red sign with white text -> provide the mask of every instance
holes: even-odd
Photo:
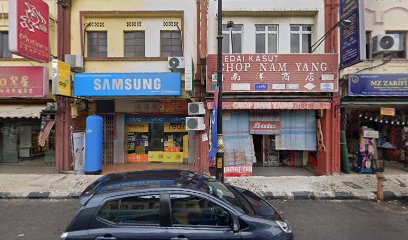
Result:
[[[338,92],[338,58],[337,54],[223,54],[223,91],[226,92]],[[213,91],[217,81],[217,54],[209,54],[208,60],[207,92]]]
[[[44,97],[48,95],[49,89],[49,72],[47,67],[0,67],[0,98],[8,98],[12,97],[21,98],[35,98]]]
[[[9,49],[12,53],[40,62],[44,62],[48,63],[50,60],[49,26],[49,8],[48,4],[41,0],[9,0]]]
[[[225,110],[251,110],[255,109],[270,110],[326,110],[331,109],[331,102],[223,102],[222,107]],[[207,108],[211,110],[213,107],[213,102],[207,102]]]
[[[239,177],[252,176],[253,174],[252,168],[252,164],[238,164],[240,165],[236,165],[226,166],[224,168],[224,176],[227,177]]]

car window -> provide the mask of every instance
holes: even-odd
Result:
[[[185,194],[170,194],[171,206],[171,210],[172,220],[174,225],[194,225],[217,226],[223,227],[227,226],[231,226],[232,220],[230,213],[219,205],[208,200],[197,196]]]
[[[243,213],[248,213],[244,206],[241,203],[234,194],[234,193],[229,190],[225,185],[220,182],[216,180],[210,179],[208,179],[208,188],[209,193],[232,206],[237,210]]]
[[[160,199],[159,195],[147,195],[143,196],[137,196],[118,199],[106,202],[98,214],[98,218],[108,221],[112,223],[120,224],[141,225],[159,225],[160,213]]]

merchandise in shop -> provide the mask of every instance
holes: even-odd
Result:
[[[364,134],[365,131],[370,130],[372,131],[373,129],[362,127],[360,130],[359,149],[358,158],[353,168],[356,172],[363,173],[372,173],[375,168],[376,170],[377,158],[376,139],[371,137],[365,137]]]

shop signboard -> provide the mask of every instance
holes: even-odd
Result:
[[[340,69],[348,67],[358,63],[366,59],[366,46],[365,20],[364,15],[365,11],[364,6],[364,0],[340,0],[339,5],[339,9],[340,25]],[[349,20],[349,23],[344,22]]]
[[[128,132],[149,132],[149,127],[148,123],[128,123],[127,126]]]
[[[384,108],[382,107],[380,111],[380,114],[384,116],[395,116],[395,108]]]
[[[52,94],[55,95],[68,96],[68,97],[72,96],[72,85],[71,76],[70,65],[66,63],[56,59],[52,61]]]
[[[408,96],[408,74],[354,74],[349,76],[349,96]]]
[[[253,110],[257,109],[268,110],[327,110],[331,109],[331,102],[223,102],[223,110]],[[207,109],[213,109],[213,102],[207,102]]]
[[[175,132],[189,132],[186,129],[185,123],[164,123],[164,132],[174,133]]]
[[[370,130],[365,130],[367,129],[363,130],[363,137],[366,138],[377,138],[375,139],[379,138],[379,133],[378,131]]]
[[[44,97],[48,95],[49,87],[49,75],[48,68],[39,66],[37,67],[19,67],[10,66],[6,67],[0,67],[0,98],[40,98]]]
[[[48,63],[50,59],[49,24],[50,19],[49,14],[49,7],[47,3],[41,0],[9,0],[9,49],[12,53],[40,62],[44,62]]]
[[[181,73],[177,72],[173,72],[169,73],[75,73],[74,78],[75,78],[74,95],[79,97],[118,96],[181,96]]]
[[[248,176],[252,176],[252,164],[240,164],[238,165],[225,166],[224,169],[224,176],[227,177],[239,177]]]
[[[125,120],[127,124],[128,123],[144,123],[142,122],[149,123],[185,123],[186,119],[185,117],[173,116],[126,116]]]
[[[222,58],[223,72],[223,92],[254,92],[258,93],[267,92],[338,92],[338,54],[223,54]],[[217,67],[217,54],[210,54],[208,57],[208,65],[207,92],[213,92],[217,83],[216,81]]]
[[[263,134],[268,135],[279,134],[279,132],[281,128],[280,121],[250,121],[250,133],[253,134]]]

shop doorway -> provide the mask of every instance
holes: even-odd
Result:
[[[256,162],[253,167],[253,172],[254,176],[313,176],[313,171],[309,167],[307,156],[310,154],[306,151],[300,151],[278,150],[276,142],[276,135],[267,135],[253,134],[252,137],[254,145],[255,154]]]

